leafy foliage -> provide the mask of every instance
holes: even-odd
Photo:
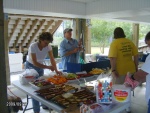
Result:
[[[139,39],[144,39],[146,34],[150,31],[150,25],[144,24],[140,24],[139,33]]]
[[[98,20],[92,19],[94,20],[91,20],[92,25],[91,32],[92,40],[91,38],[92,43],[92,47],[93,45],[98,46],[100,46],[102,54],[104,52],[104,48],[110,45],[110,43],[113,37],[113,32],[116,27],[121,27],[123,28],[127,38],[132,39],[132,25],[131,23],[119,22],[110,21]]]

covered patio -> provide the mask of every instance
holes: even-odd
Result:
[[[11,85],[10,77],[9,58],[8,52],[12,51],[19,52],[23,52],[27,50],[30,44],[36,40],[38,35],[42,32],[46,31],[54,34],[57,29],[64,20],[68,19],[73,21],[73,37],[79,39],[81,35],[84,36],[84,40],[85,52],[84,56],[86,54],[91,54],[91,37],[90,24],[91,26],[90,19],[94,18],[108,20],[118,21],[133,22],[133,41],[138,48],[139,32],[139,23],[145,23],[150,24],[150,0],[128,0],[124,1],[116,0],[61,0],[0,0],[0,6],[1,4],[0,13],[0,32],[1,36],[0,41],[0,50],[1,54],[0,57],[1,61],[0,78],[0,85],[2,90],[0,95],[2,95],[0,105],[0,111],[7,113],[7,106],[3,103],[6,103],[7,97],[7,85]],[[147,113],[147,106],[144,98],[145,90],[145,84],[141,87],[136,88],[134,97],[132,97],[132,107],[131,111],[134,113]],[[23,93],[17,90],[12,88],[15,94],[21,95],[22,99],[26,98]],[[12,75],[13,78],[18,79],[16,75]],[[45,113],[49,111],[41,111],[41,113]],[[26,113],[30,113],[33,111],[29,111]]]

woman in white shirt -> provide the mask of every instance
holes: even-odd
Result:
[[[44,69],[50,69],[52,71],[56,70],[54,71],[58,74],[56,75],[60,75],[62,73],[57,70],[56,63],[53,56],[52,48],[49,44],[50,42],[51,44],[53,40],[53,36],[48,32],[44,32],[38,37],[38,41],[31,44],[28,51],[28,55],[26,63],[26,69],[31,69],[31,68],[36,70],[40,76],[38,77],[43,76],[44,72],[43,68]],[[34,99],[32,99],[32,101],[34,113],[39,113],[40,111],[40,107],[39,102]],[[48,66],[43,64],[44,60],[48,53],[48,56],[49,54],[51,65],[52,63],[52,66]]]
[[[146,100],[148,104],[148,112],[146,113],[150,113],[150,89],[149,91],[150,87],[150,55],[147,56],[149,57],[147,57],[145,62],[142,66],[140,70],[139,70],[134,74],[131,76],[131,78],[126,79],[125,83],[126,83],[132,86],[132,88],[135,88],[137,85],[137,81],[141,83],[146,82],[146,95],[145,93]],[[150,48],[150,32],[148,32],[145,38],[145,42]]]

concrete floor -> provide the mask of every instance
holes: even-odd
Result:
[[[134,92],[135,92],[135,96],[133,97],[132,95],[131,100],[131,113],[147,113],[147,105],[145,99],[145,84],[143,84],[143,85],[136,88]],[[22,98],[23,102],[26,102],[26,96],[25,94],[14,87],[12,86],[10,86],[11,91],[16,95]],[[14,81],[19,79],[19,74],[15,75],[11,75],[11,81]],[[41,107],[41,112],[39,113],[49,113],[49,111],[47,110],[43,110]],[[25,113],[33,113],[33,110],[28,110],[30,111],[26,111]],[[32,107],[32,103],[30,100],[29,105],[29,107]],[[122,113],[126,113],[126,111],[122,111],[124,112],[120,112]],[[57,113],[54,111],[52,111],[52,113]],[[22,113],[22,111],[19,111],[19,113]]]

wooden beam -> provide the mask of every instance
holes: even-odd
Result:
[[[13,29],[12,30],[12,34],[11,32],[8,42],[9,44],[11,40],[13,35],[14,34],[17,27],[21,19],[20,17],[19,19],[17,19],[15,24],[14,25]]]
[[[32,42],[36,37],[36,34],[37,36],[39,32],[42,27],[46,21],[47,20],[44,20],[40,22],[40,24],[33,35],[30,39],[28,43],[27,44],[27,49],[29,47]]]
[[[63,20],[59,20],[52,28],[50,31],[51,34],[54,34],[59,26],[61,25],[62,21]]]
[[[133,23],[132,27],[133,31],[133,43],[134,43],[136,47],[138,47],[139,39],[139,23]]]
[[[17,48],[9,47],[9,51],[19,52],[20,47],[19,49],[19,47]],[[26,47],[21,47],[21,51],[23,52],[28,50],[28,48]]]
[[[38,18],[39,19],[43,19],[56,20],[72,20],[72,18],[58,17],[45,16],[41,16],[33,15],[35,16],[30,15],[26,15],[16,14],[9,14],[8,17],[15,18],[24,18],[37,19]]]
[[[17,38],[15,41],[14,47],[16,47],[19,40],[22,36],[22,35],[25,31],[25,29],[26,29],[28,25],[31,20],[29,19],[28,18],[25,22],[25,24],[24,24],[22,29]]]
[[[22,52],[22,48],[21,44],[17,44],[19,45],[19,53],[21,53]]]
[[[50,20],[52,21],[48,21],[48,23],[44,30],[41,32],[47,32],[54,21],[55,20]]]
[[[30,34],[38,22],[38,19],[34,20],[34,21],[31,27],[28,31],[26,36],[24,37],[22,41],[21,46],[23,46],[25,42],[27,39],[27,38]]]

